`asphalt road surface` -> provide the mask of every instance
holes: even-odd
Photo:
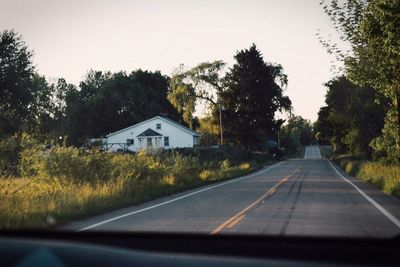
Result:
[[[346,175],[339,168],[329,161],[321,158],[320,152],[317,146],[306,147],[304,159],[283,161],[246,176],[173,195],[155,200],[141,205],[123,209],[66,225],[63,229],[82,231],[132,231],[195,232],[214,234],[248,234],[349,237],[390,237],[400,234],[400,200],[384,194],[371,186]]]

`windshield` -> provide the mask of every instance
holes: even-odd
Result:
[[[0,2],[0,121],[0,229],[39,229],[77,231],[115,231],[220,234],[241,234],[328,237],[394,237],[400,233],[400,55],[400,2],[380,0],[274,1],[93,1],[4,1]]]

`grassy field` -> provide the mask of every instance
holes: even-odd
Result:
[[[19,167],[20,177],[9,176],[0,178],[0,228],[43,228],[59,225],[70,221],[96,215],[114,209],[145,202],[158,197],[242,175],[261,168],[263,164],[255,161],[233,162],[228,160],[216,161],[203,161],[196,157],[182,155],[178,153],[170,153],[159,155],[154,155],[146,153],[130,154],[113,154],[96,152],[84,153],[75,148],[69,147],[59,147],[47,152],[28,149],[22,153]]]

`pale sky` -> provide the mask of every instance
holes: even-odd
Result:
[[[130,72],[139,68],[152,71],[159,70],[165,75],[169,75],[182,63],[190,67],[206,61],[223,60],[231,67],[234,62],[233,57],[237,50],[248,48],[254,42],[263,54],[265,61],[281,64],[288,76],[289,84],[286,93],[293,102],[295,113],[313,121],[317,119],[317,112],[324,103],[325,88],[323,84],[333,77],[330,69],[332,57],[327,54],[315,35],[319,27],[325,36],[334,33],[328,18],[323,12],[318,0],[196,0],[70,0],[66,1],[50,0],[0,0],[0,30],[13,29],[23,35],[26,44],[35,52],[34,61],[40,74],[50,79],[62,77],[77,85],[89,69]]]

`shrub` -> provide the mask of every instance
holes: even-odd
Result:
[[[248,151],[239,147],[227,145],[216,147],[200,147],[190,148],[176,149],[175,151],[185,156],[190,156],[197,157],[201,162],[212,161],[220,161],[228,159],[235,164],[248,159],[251,157],[251,153]]]
[[[231,161],[230,163],[229,159],[224,159],[226,160],[223,160],[220,164],[222,170],[228,170],[231,166]]]
[[[355,176],[358,173],[361,166],[363,162],[364,161],[351,161],[347,160],[346,163],[345,167],[345,171],[351,175]]]
[[[204,181],[209,179],[211,177],[212,173],[213,172],[207,169],[204,170],[202,170],[199,175],[199,178]]]
[[[40,147],[37,141],[31,136],[25,133],[17,134],[16,135],[7,137],[3,137],[0,141],[0,176],[19,176],[19,166],[21,155],[25,151],[37,150]]]
[[[16,175],[18,174],[18,170],[17,166],[18,166],[19,153],[21,148],[20,146],[19,137],[15,135],[10,137],[5,137],[0,140],[0,175],[3,176],[9,176]]]
[[[250,168],[250,164],[247,162],[243,163],[242,162],[239,166],[239,169],[243,171],[244,170],[249,170]]]

